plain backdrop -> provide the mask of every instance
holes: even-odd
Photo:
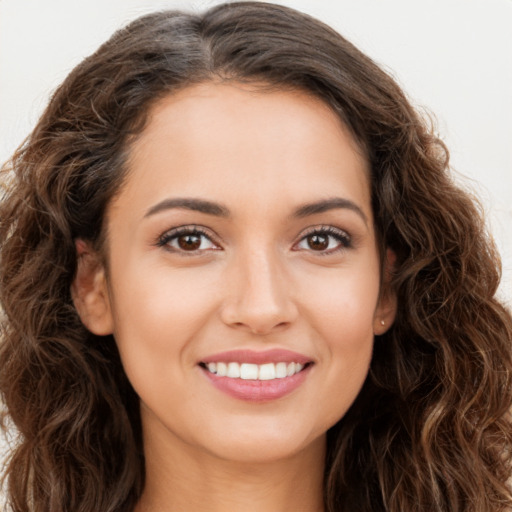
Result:
[[[453,167],[464,186],[473,189],[481,198],[488,213],[488,220],[503,257],[504,276],[500,290],[501,296],[512,306],[512,0],[433,0],[427,1],[393,0],[277,0],[282,4],[302,10],[330,24],[391,72],[408,93],[414,104],[435,114],[439,132],[450,148]],[[80,60],[92,52],[118,28],[143,13],[166,8],[180,8],[197,12],[219,2],[212,0],[182,1],[144,0],[0,0],[0,161],[6,160],[35,124],[51,93]]]

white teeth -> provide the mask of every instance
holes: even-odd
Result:
[[[229,362],[227,368],[227,372],[226,376],[232,378],[240,378],[240,366],[238,363],[234,362]]]
[[[268,364],[264,364],[259,367],[259,372],[258,376],[259,380],[271,380],[276,378],[276,371],[275,364],[273,363],[266,363]]]
[[[254,364],[252,364],[244,363],[240,365],[240,378],[246,380],[254,380],[258,379],[258,374],[259,370],[258,365]]]
[[[282,362],[275,364],[275,373],[277,378],[285,378],[287,375],[287,364],[283,362]]]
[[[292,376],[300,371],[304,368],[303,364],[293,362],[289,363],[282,362],[274,363],[268,363],[260,365],[247,363],[229,362],[230,363],[218,362],[211,362],[206,364],[208,371],[220,377],[239,378],[246,380],[268,380],[279,379]]]
[[[218,362],[217,365],[217,375],[221,377],[222,377],[227,375],[227,364],[222,362]]]

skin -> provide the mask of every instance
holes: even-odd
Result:
[[[392,323],[395,312],[394,299],[380,291],[380,263],[371,208],[368,164],[352,137],[334,113],[321,101],[299,91],[265,91],[248,85],[204,83],[166,97],[154,106],[146,128],[131,149],[128,179],[107,210],[108,273],[99,258],[84,241],[77,241],[80,265],[72,291],[77,308],[86,326],[98,335],[114,334],[129,379],[140,398],[147,477],[145,490],[137,510],[252,511],[323,510],[322,491],[326,431],[342,417],[353,402],[367,376],[375,334],[382,334]],[[234,398],[216,389],[198,364],[210,355],[234,349],[266,350],[275,348],[288,349],[307,356],[313,362],[303,383],[291,393],[277,400],[255,403]],[[199,199],[223,206],[223,216],[169,204],[178,198]],[[170,231],[182,225],[203,230],[189,245]],[[318,212],[298,211],[305,205],[340,197],[344,201]],[[320,239],[310,236],[316,229]]]

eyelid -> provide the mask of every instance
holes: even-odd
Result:
[[[340,246],[333,249],[321,251],[315,251],[311,248],[308,252],[315,253],[320,256],[327,256],[349,249],[353,248],[353,238],[346,230],[330,225],[319,225],[310,227],[300,234],[300,237],[297,243],[295,243],[292,249],[298,251],[303,249],[295,248],[307,237],[316,234],[322,234],[333,237],[340,242]]]
[[[177,226],[167,230],[158,236],[155,245],[168,249],[171,252],[182,255],[191,256],[214,250],[222,250],[222,248],[216,240],[216,236],[209,229],[199,225],[187,224],[188,225]],[[216,246],[215,248],[204,249],[200,249],[193,251],[187,251],[174,248],[169,245],[169,242],[173,239],[186,234],[198,234],[208,239],[212,244]]]
[[[204,226],[192,224],[192,225],[187,224],[169,229],[162,233],[156,240],[155,245],[161,247],[166,248],[170,251],[178,254],[191,256],[215,250],[223,250],[220,244],[217,240],[217,236]],[[292,250],[296,251],[305,250],[296,247],[307,237],[316,234],[322,234],[339,240],[339,246],[333,249],[320,251],[309,250],[309,252],[316,253],[320,256],[325,256],[349,249],[353,247],[353,238],[346,230],[330,225],[319,225],[309,227],[301,233],[297,242],[293,245]],[[216,246],[215,248],[199,249],[191,251],[181,250],[170,246],[169,242],[173,239],[185,234],[198,234],[203,236]]]

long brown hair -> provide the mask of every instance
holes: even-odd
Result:
[[[396,83],[360,51],[326,25],[288,8],[259,2],[241,2],[218,6],[199,16],[172,11],[145,16],[128,25],[73,70],[54,95],[32,134],[3,169],[5,188],[0,206],[0,304],[4,311],[0,326],[0,389],[8,416],[19,433],[6,469],[9,506],[13,512],[117,512],[133,510],[145,482],[138,399],[125,376],[113,337],[98,338],[84,328],[73,306],[69,291],[77,266],[74,240],[79,237],[101,245],[105,207],[122,185],[131,141],[143,130],[149,106],[163,96],[191,84],[209,80],[233,80],[306,90],[326,102],[349,128],[371,164],[372,202],[381,249],[391,247],[398,256],[391,285],[398,298],[397,322],[385,335],[377,337],[369,377],[351,409],[328,433],[328,457],[325,476],[326,511],[393,512],[499,512],[510,508],[512,499],[507,483],[511,468],[512,430],[509,415],[512,398],[512,321],[509,313],[494,297],[500,277],[498,256],[486,232],[477,202],[454,185],[449,173],[447,150],[428,123],[415,112]]]

